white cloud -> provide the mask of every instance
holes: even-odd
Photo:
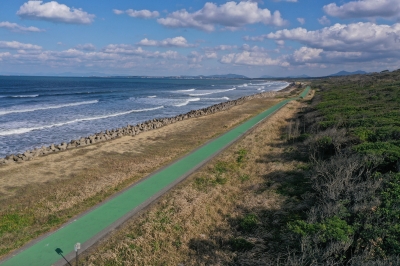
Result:
[[[209,59],[216,59],[218,56],[216,52],[206,52],[205,55],[206,58]]]
[[[237,3],[232,1],[218,6],[215,3],[207,2],[203,8],[193,13],[190,13],[184,9],[171,13],[165,18],[161,18],[156,21],[161,24],[168,27],[177,28],[194,28],[206,31],[215,31],[215,25],[221,25],[231,30],[242,27],[249,24],[262,23],[266,25],[282,26],[287,23],[282,19],[279,10],[272,13],[267,9],[262,9],[258,7],[258,3],[254,2],[241,2]]]
[[[235,49],[238,47],[235,45],[219,45],[215,47],[208,47],[204,48],[205,50],[210,51],[226,51],[230,50]]]
[[[26,50],[38,50],[42,49],[42,47],[37,45],[30,44],[17,42],[18,41],[0,41],[0,49],[7,49]]]
[[[274,0],[274,2],[298,2],[298,0]]]
[[[124,14],[125,13],[130,16],[133,17],[138,18],[142,18],[146,19],[159,17],[159,15],[160,15],[158,11],[140,10],[137,10],[129,9],[125,11],[116,9],[114,9],[113,12],[118,15]]]
[[[338,7],[335,2],[324,6],[323,9],[325,12],[327,14],[334,17],[338,17],[343,19],[350,18],[375,18],[380,17],[389,19],[400,18],[400,0],[360,0],[356,1],[352,1],[344,4]]]
[[[3,53],[0,53],[0,61],[3,61],[4,58],[8,58],[12,56],[11,53],[7,52]]]
[[[302,25],[306,24],[305,23],[305,19],[303,18],[297,18],[297,21]]]
[[[27,27],[21,26],[16,23],[11,23],[7,21],[3,22],[0,22],[0,28],[5,28],[15,32],[40,32],[45,30],[43,30],[33,26]]]
[[[256,52],[244,51],[240,53],[232,53],[225,55],[221,58],[220,62],[226,64],[246,65],[255,66],[282,66],[286,67],[289,66],[289,63],[284,61],[280,59],[273,59],[268,56],[268,54],[264,53]]]
[[[81,9],[71,8],[63,4],[53,1],[47,3],[43,3],[43,1],[28,1],[27,3],[23,4],[17,12],[20,17],[25,19],[42,20],[49,21],[57,23],[80,24],[89,24],[93,22],[95,15],[87,13]]]
[[[320,57],[320,55],[323,51],[323,49],[310,48],[306,47],[301,47],[301,48],[297,50],[293,53],[293,57],[296,62],[303,62],[312,60]]]
[[[155,58],[172,59],[176,59],[180,58],[180,56],[178,52],[174,51],[158,52],[160,51],[153,52],[144,50],[140,47],[135,47],[131,45],[121,44],[111,44],[106,46],[103,50],[104,53],[126,55],[134,55],[139,56],[145,58]]]
[[[319,17],[318,22],[322,25],[330,25],[331,21],[325,16],[324,16],[320,18]]]
[[[310,47],[333,51],[348,52],[357,52],[361,51],[374,53],[379,52],[385,54],[390,54],[394,51],[400,51],[400,23],[392,25],[379,25],[372,23],[368,23],[358,22],[360,23],[347,24],[349,25],[338,24],[315,31],[309,31],[303,28],[289,29],[280,30],[274,33],[267,34],[267,38],[277,40],[290,40],[297,41]]]
[[[96,50],[96,48],[93,44],[89,43],[85,43],[87,44],[80,44],[75,47],[76,49],[86,51],[92,51]]]
[[[114,14],[121,15],[119,14],[124,14],[125,12],[126,11],[115,9],[113,9]]]
[[[264,40],[267,36],[268,35],[261,35],[259,36],[244,36],[243,39],[247,41],[259,41],[259,42]]]
[[[183,37],[181,36],[177,36],[179,37],[169,38],[159,41],[154,40],[150,40],[146,38],[142,40],[138,43],[138,45],[151,46],[170,47],[192,47],[196,46],[192,44],[188,44],[187,40]]]

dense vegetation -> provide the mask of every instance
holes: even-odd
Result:
[[[298,199],[292,208],[290,214],[283,215],[273,237],[268,240],[277,242],[269,252],[281,254],[283,264],[290,265],[400,265],[400,151],[400,71],[398,71],[315,80],[311,85],[317,92],[308,109],[298,115],[287,131],[287,139],[293,146],[294,156],[302,157],[308,166],[303,170],[298,172],[295,182],[282,184],[277,191]],[[272,218],[267,216],[265,222],[271,222]]]

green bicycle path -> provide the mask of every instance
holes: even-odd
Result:
[[[22,265],[40,266],[51,265],[63,258],[54,250],[61,249],[64,254],[69,254],[74,251],[74,245],[78,242],[83,244],[125,215],[126,215],[181,177],[189,174],[206,160],[217,154],[226,147],[242,136],[252,127],[278,110],[290,101],[298,98],[290,98],[282,101],[217,138],[209,142],[188,155],[140,182],[119,195],[102,204],[95,209],[63,227],[18,253],[1,264],[5,266],[24,266]],[[308,93],[311,87],[308,87],[298,96],[303,99]]]

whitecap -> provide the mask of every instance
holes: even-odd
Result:
[[[197,90],[194,88],[191,89],[183,90],[178,90],[174,92],[189,92]]]
[[[9,97],[16,98],[32,98],[40,96],[38,95],[14,95],[16,96],[11,96]]]
[[[154,95],[152,96],[147,96],[147,98],[156,98],[158,96]]]
[[[209,91],[201,93],[193,94],[189,94],[189,96],[201,96],[214,94],[224,92],[235,90],[237,89],[235,88],[231,88],[233,89],[221,90]]]
[[[132,113],[150,111],[160,109],[165,107],[163,106],[157,106],[159,107],[152,108],[148,108],[135,110],[131,110],[124,112],[101,116],[90,117],[78,119],[73,120],[49,125],[39,126],[41,127],[22,128],[0,131],[0,136],[4,136],[11,135],[21,134],[29,132],[36,130],[49,129],[47,128],[57,127],[69,124],[85,121],[89,121],[101,119],[104,119],[112,117],[120,116]]]
[[[230,98],[228,97],[223,97],[219,98],[202,98],[203,100],[214,101],[226,100],[230,100]]]
[[[0,115],[4,115],[12,113],[18,113],[31,112],[39,110],[56,109],[66,107],[76,106],[88,104],[93,104],[98,102],[98,100],[92,100],[94,101],[89,101],[70,103],[66,104],[54,105],[44,106],[40,106],[24,109],[18,109],[0,110]]]
[[[200,98],[191,98],[189,100],[188,98],[185,102],[177,104],[176,104],[173,106],[179,107],[184,106],[190,103],[191,102],[196,101],[200,101]]]

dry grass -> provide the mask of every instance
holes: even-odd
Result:
[[[303,104],[299,102],[292,102],[261,124],[250,133],[199,170],[194,173],[185,181],[166,195],[162,199],[140,215],[131,219],[108,237],[99,242],[97,246],[86,252],[82,258],[84,265],[223,265],[231,264],[254,265],[263,265],[262,259],[265,246],[262,237],[269,232],[256,232],[250,237],[245,240],[255,246],[250,251],[244,252],[238,252],[231,248],[232,240],[237,238],[236,230],[242,218],[250,213],[258,213],[259,211],[278,210],[285,204],[286,197],[276,193],[273,185],[268,185],[270,177],[280,178],[280,173],[293,170],[301,163],[293,158],[287,158],[285,151],[285,141],[281,139],[282,130]]]
[[[203,117],[186,120],[155,130],[143,133],[134,137],[124,137],[111,141],[47,156],[36,158],[32,161],[0,167],[0,257],[41,234],[55,229],[67,220],[102,201],[111,195],[177,158],[182,156],[210,139],[226,131],[241,122],[273,105],[280,99],[254,99],[225,111]]]

